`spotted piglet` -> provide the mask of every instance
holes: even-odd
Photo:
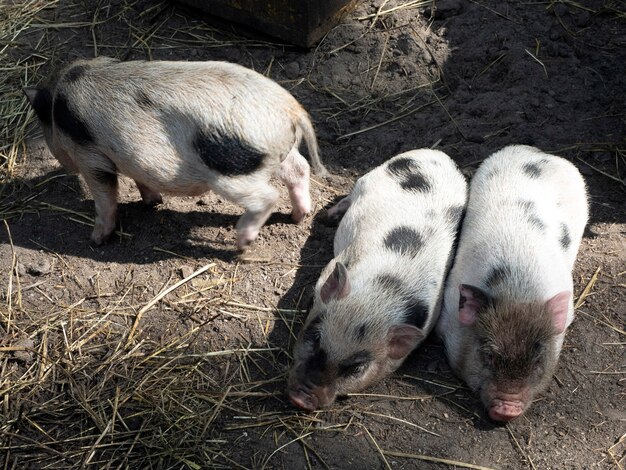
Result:
[[[161,193],[194,196],[211,190],[244,207],[246,211],[237,223],[237,244],[241,250],[252,242],[269,216],[279,196],[270,182],[271,176],[278,175],[287,186],[293,207],[292,218],[299,223],[311,209],[309,190],[309,165],[298,150],[301,139],[306,142],[315,171],[321,175],[327,173],[319,158],[316,138],[309,116],[293,96],[273,81],[256,72],[232,63],[212,62],[119,61],[103,57],[91,60],[79,60],[64,68],[52,85],[40,88],[26,88],[25,92],[41,123],[47,143],[54,156],[69,170],[82,174],[94,198],[96,213],[95,226],[90,239],[98,246],[111,236],[116,223],[118,172],[135,180],[144,202],[150,205],[162,202]]]
[[[452,367],[481,398],[490,418],[496,421],[509,421],[522,415],[537,394],[547,387],[555,370],[566,330],[573,318],[573,286],[571,273],[588,215],[585,185],[581,175],[572,164],[561,158],[546,154],[535,148],[524,146],[509,146],[491,156],[480,166],[471,183],[469,200],[454,264],[447,281],[443,307],[437,330],[444,340],[447,355]]]
[[[426,149],[407,152],[396,156],[359,179],[350,195],[329,210],[329,218],[342,218],[335,236],[334,247],[335,258],[325,267],[316,286],[312,307],[294,348],[294,363],[288,379],[288,394],[294,405],[309,411],[331,404],[337,396],[361,390],[396,370],[411,351],[418,346],[431,330],[437,320],[445,276],[451,262],[453,248],[466,200],[466,182],[454,163],[447,155],[439,151]]]

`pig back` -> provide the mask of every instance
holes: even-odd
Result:
[[[341,221],[335,237],[335,258],[347,265],[354,290],[362,290],[356,301],[365,305],[375,305],[381,302],[380,288],[392,291],[384,310],[394,312],[393,303],[403,303],[393,291],[400,283],[405,292],[411,292],[414,298],[418,298],[428,313],[429,321],[422,323],[428,332],[436,319],[445,275],[451,262],[453,249],[466,201],[467,183],[453,161],[443,152],[431,150],[415,150],[398,155],[359,179],[350,195],[351,205]],[[321,275],[320,282],[329,275],[330,271]],[[400,319],[391,319],[392,324]]]
[[[89,138],[83,142],[70,132],[62,132],[55,121],[55,133],[62,147],[72,149],[77,144],[94,145],[115,163],[120,171],[132,177],[150,172],[157,181],[153,183],[166,191],[173,191],[183,182],[204,181],[211,178],[211,170],[201,165],[194,142],[207,135],[219,143],[222,151],[248,149],[256,154],[272,157],[266,163],[276,167],[295,144],[296,121],[307,114],[292,95],[273,81],[249,69],[227,62],[197,62],[139,61],[121,62],[106,58],[74,62],[61,73],[54,90],[55,104],[63,99],[70,113],[89,129]],[[181,174],[180,181],[170,181],[173,174]]]
[[[459,323],[459,285],[466,284],[476,286],[494,298],[520,303],[544,302],[561,291],[573,292],[571,273],[588,215],[585,185],[581,175],[573,165],[562,158],[546,154],[533,147],[521,146],[509,146],[494,154],[482,163],[472,180],[467,210],[461,231],[457,253],[446,284],[443,307],[437,330],[444,338],[448,355],[453,365],[468,353],[465,348],[471,332]],[[573,318],[573,306],[569,307],[567,322],[568,326]],[[564,335],[560,335],[555,339],[560,346]]]

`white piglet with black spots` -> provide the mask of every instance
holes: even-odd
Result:
[[[328,211],[329,218],[342,218],[334,239],[335,258],[324,269],[316,286],[312,307],[294,347],[294,363],[289,376],[287,393],[294,405],[309,411],[331,404],[337,396],[361,390],[396,370],[411,351],[419,345],[432,329],[438,316],[446,273],[451,263],[454,244],[466,201],[466,181],[452,160],[442,151],[423,149],[400,154],[360,178],[350,195]]]
[[[554,374],[566,330],[574,318],[572,271],[588,215],[585,184],[578,170],[566,160],[527,146],[509,146],[491,156],[481,164],[472,180],[466,215],[462,227],[455,261],[447,281],[443,307],[437,330],[444,340],[447,355],[452,368],[480,396],[490,418],[496,421],[509,421],[523,414],[537,394],[546,388]]]
[[[116,225],[118,172],[134,179],[145,204],[153,205],[162,202],[161,193],[194,196],[211,190],[244,207],[246,211],[237,223],[237,244],[241,250],[252,242],[269,216],[278,198],[278,192],[269,182],[276,174],[287,186],[293,207],[292,218],[299,223],[311,209],[309,186],[309,165],[298,150],[301,140],[305,140],[315,172],[323,176],[326,171],[319,158],[316,137],[308,114],[289,92],[270,79],[252,70],[227,62],[118,61],[102,57],[91,60],[79,60],[62,69],[52,84],[24,90],[41,123],[48,146],[53,154],[68,170],[82,174],[93,196],[96,210],[95,226],[90,239],[98,246],[111,236]]]

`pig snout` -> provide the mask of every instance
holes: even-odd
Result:
[[[523,388],[519,390],[513,390],[505,392],[501,390],[496,390],[491,393],[486,394],[484,402],[486,406],[488,414],[491,420],[498,422],[507,422],[519,417],[523,414],[529,401],[529,390]]]
[[[289,389],[288,394],[290,401],[297,407],[309,412],[314,411],[318,408],[319,401],[316,395],[303,387],[299,387],[297,388]]]
[[[287,395],[292,403],[299,408],[311,412],[328,405],[334,401],[335,394],[331,386],[321,385],[316,385],[307,380],[290,380],[287,389]]]
[[[505,422],[510,421],[522,415],[524,408],[524,403],[518,399],[508,399],[503,397],[499,397],[492,400],[489,406],[488,413],[489,417],[494,421],[501,421]]]

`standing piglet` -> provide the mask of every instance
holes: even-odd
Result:
[[[294,348],[294,364],[288,380],[288,393],[291,400],[298,407],[311,411],[330,404],[337,396],[361,390],[397,369],[410,352],[428,335],[437,320],[446,273],[452,260],[452,252],[466,200],[467,184],[453,161],[443,152],[425,149],[412,151],[396,156],[359,179],[350,195],[329,210],[329,218],[343,217],[334,238],[334,258],[323,271],[316,287],[312,307]]]
[[[298,223],[311,209],[309,190],[309,165],[298,150],[301,140],[305,139],[314,168],[319,175],[326,172],[319,158],[316,138],[309,116],[292,95],[273,81],[256,72],[235,64],[223,62],[121,62],[108,58],[77,61],[63,69],[53,84],[43,88],[26,88],[25,92],[42,125],[45,138],[52,153],[68,170],[82,174],[93,196],[96,210],[95,226],[90,239],[98,246],[112,235],[116,222],[118,172],[135,180],[145,204],[161,203],[161,192],[194,197],[211,190],[244,207],[246,211],[237,223],[237,244],[241,250],[252,242],[269,216],[278,198],[278,192],[270,183],[270,178],[277,173],[288,188],[293,208],[292,217]]]
[[[537,393],[545,389],[554,373],[566,329],[573,319],[573,286],[571,273],[588,215],[585,185],[581,176],[572,163],[529,146],[509,146],[491,156],[480,166],[471,183],[469,200],[454,264],[447,281],[442,311],[437,330],[444,340],[448,358],[452,367],[481,398],[492,420],[507,421],[520,416],[529,406]]]

